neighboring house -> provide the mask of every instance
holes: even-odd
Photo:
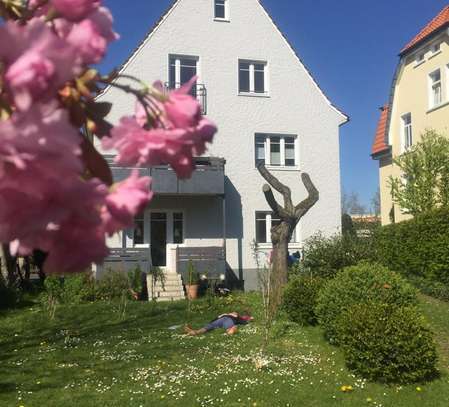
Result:
[[[400,51],[398,64],[393,80],[389,102],[382,108],[379,122],[372,150],[372,158],[379,161],[379,170],[381,201],[381,211],[382,225],[407,219],[407,215],[403,214],[400,208],[393,204],[388,180],[391,175],[397,177],[401,175],[397,166],[393,165],[392,159],[406,151],[410,146],[420,141],[421,135],[428,129],[433,129],[440,133],[449,135],[449,4],[411,41]]]
[[[305,239],[320,231],[327,235],[337,232],[340,227],[340,190],[339,127],[349,119],[331,104],[258,0],[179,0],[174,2],[122,67],[120,72],[149,82],[160,78],[168,88],[175,88],[195,75],[199,77],[196,93],[206,115],[217,124],[219,130],[208,152],[209,157],[198,158],[198,169],[191,180],[180,181],[170,168],[162,167],[140,170],[153,176],[153,188],[156,194],[146,211],[136,220],[136,228],[110,240],[112,255],[107,259],[106,267],[116,261],[129,265],[140,255],[143,259],[151,254],[151,264],[185,275],[188,259],[192,260],[199,271],[208,273],[214,277],[222,273],[243,283],[246,289],[257,289],[256,265],[250,245],[255,239],[263,250],[270,252],[270,228],[278,221],[272,214],[262,192],[263,180],[255,166],[262,160],[274,175],[291,187],[293,200],[298,203],[307,196],[300,178],[301,171],[308,172],[320,193],[320,199],[298,226],[291,242],[291,251],[300,250]],[[132,114],[135,102],[131,96],[109,86],[99,98],[115,102],[109,118],[115,124],[121,116]],[[114,168],[114,176],[118,181],[127,170]]]

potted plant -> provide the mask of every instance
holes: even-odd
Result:
[[[190,260],[188,264],[187,271],[187,281],[185,285],[186,289],[187,298],[190,300],[198,298],[199,278],[199,274],[196,270],[194,266],[192,261]]]

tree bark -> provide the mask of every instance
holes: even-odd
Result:
[[[303,216],[314,206],[319,199],[319,193],[312,181],[307,173],[301,173],[302,181],[308,193],[308,197],[295,206],[293,205],[290,188],[283,184],[273,175],[268,171],[262,162],[257,167],[259,172],[268,183],[263,186],[263,191],[266,199],[275,216],[281,220],[281,223],[271,229],[271,238],[273,246],[273,250],[271,259],[273,271],[272,276],[272,285],[280,290],[287,282],[288,276],[288,245],[291,239],[294,229]],[[271,186],[282,195],[284,203],[283,207],[276,201]]]

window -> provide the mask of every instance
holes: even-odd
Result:
[[[281,220],[275,216],[272,212],[260,211],[256,212],[256,242],[263,244],[271,244],[271,228],[276,226],[280,224]],[[292,243],[297,241],[296,236],[296,229],[295,229],[290,242]]]
[[[409,113],[402,116],[402,131],[403,139],[402,143],[403,149],[402,147],[403,152],[406,151],[412,146],[413,142],[412,121],[411,113]]]
[[[441,43],[439,42],[437,43],[435,43],[431,48],[432,54],[434,54],[438,53],[441,49]]]
[[[266,63],[261,62],[239,61],[239,92],[241,93],[268,94],[267,77],[267,67]]]
[[[441,71],[438,69],[430,74],[429,76],[430,82],[430,108],[436,107],[442,103],[442,92],[441,75]]]
[[[143,213],[136,216],[134,221],[135,227],[134,225],[133,238],[134,246],[137,246],[145,244],[144,239],[144,215]]]
[[[295,167],[299,166],[299,163],[297,151],[297,136],[277,135],[256,134],[255,139],[255,156],[256,166],[261,162],[270,167]]]
[[[419,65],[424,62],[425,58],[425,52],[419,52],[416,57],[415,64],[418,65]]]
[[[228,0],[214,0],[214,6],[215,12],[214,10],[215,19],[222,20],[228,20],[229,16],[228,7],[229,7]]]
[[[178,88],[189,81],[190,79],[198,74],[198,67],[199,59],[195,57],[179,56],[169,56],[169,88],[172,89]],[[191,91],[192,96],[196,97],[196,87],[194,86]]]
[[[173,213],[173,243],[177,244],[181,244],[184,243],[183,218],[183,213]]]

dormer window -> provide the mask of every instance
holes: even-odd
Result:
[[[214,15],[216,20],[221,20],[225,21],[229,20],[229,0],[214,0]]]

